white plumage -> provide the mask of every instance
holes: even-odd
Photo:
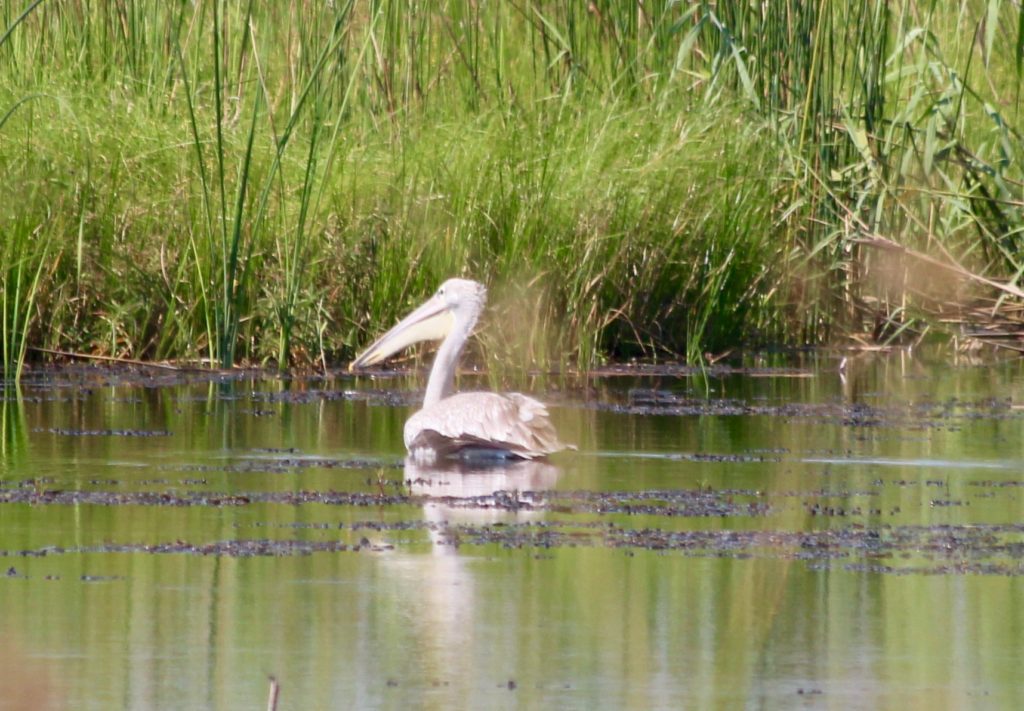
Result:
[[[559,441],[544,403],[518,393],[500,394],[488,392],[451,393],[458,359],[486,301],[486,290],[481,284],[468,280],[450,279],[426,302],[374,343],[352,363],[352,369],[376,363],[417,341],[445,338],[435,359],[428,382],[423,408],[408,419],[404,429],[404,442],[411,455],[419,461],[430,462],[445,458],[489,457],[533,459],[567,448]]]
[[[470,450],[475,454],[486,453],[477,450],[491,450],[520,458],[533,459],[564,448],[558,440],[545,406],[539,401],[518,393],[501,394],[485,392],[470,392],[449,396],[431,407],[420,410],[407,420],[404,430],[405,447],[419,459],[431,459],[430,451],[435,452],[435,457],[449,457]]]

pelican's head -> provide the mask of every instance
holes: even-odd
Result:
[[[417,342],[443,339],[457,328],[463,330],[467,336],[479,317],[486,300],[486,288],[481,284],[467,279],[449,279],[443,283],[430,299],[416,309],[371,345],[351,363],[349,369],[353,370],[378,363],[395,353]]]

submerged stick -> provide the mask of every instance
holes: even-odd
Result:
[[[280,687],[275,677],[270,675],[268,678],[270,683],[267,707],[267,711],[276,711]]]

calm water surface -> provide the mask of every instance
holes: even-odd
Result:
[[[545,464],[469,472],[404,468],[401,429],[422,382],[404,378],[325,379],[125,377],[112,371],[84,369],[30,377],[20,392],[4,390],[0,470],[0,708],[264,708],[270,675],[281,683],[279,709],[411,707],[432,708],[1015,708],[1024,702],[1024,409],[1024,367],[1017,361],[977,364],[894,355],[851,360],[844,379],[827,356],[800,367],[698,377],[613,374],[566,386],[519,384],[548,400],[561,436],[579,446]]]

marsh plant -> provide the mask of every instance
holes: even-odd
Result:
[[[468,275],[487,281],[496,295],[490,318],[506,325],[482,340],[483,356],[493,365],[516,356],[540,368],[557,364],[587,367],[608,358],[683,357],[692,361],[742,345],[812,344],[859,335],[889,341],[982,303],[1008,314],[1021,273],[1020,96],[1024,17],[1018,4],[1003,2],[819,2],[538,0],[413,2],[409,0],[255,3],[248,0],[92,3],[69,0],[5,5],[0,10],[0,163],[5,179],[0,260],[4,375],[15,377],[31,347],[139,358],[294,365],[340,362],[449,276]]]

